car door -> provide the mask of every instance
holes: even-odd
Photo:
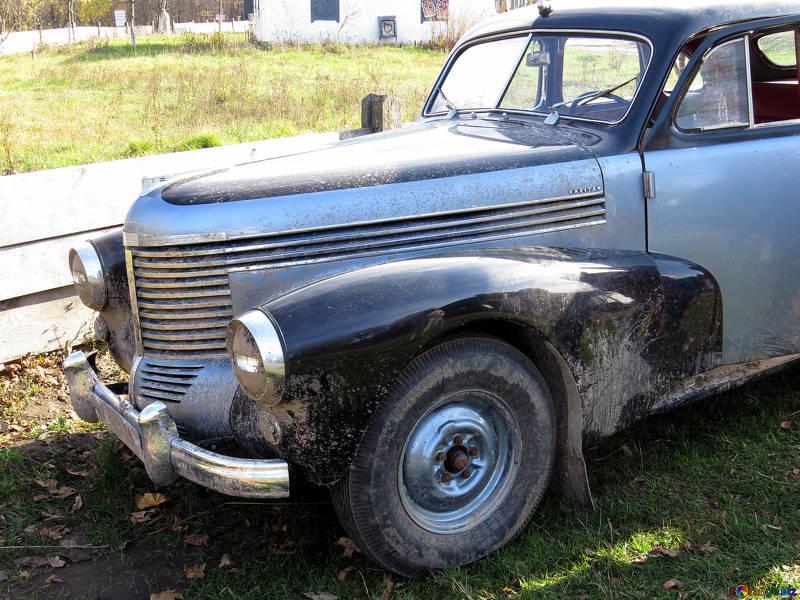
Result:
[[[714,40],[705,39],[693,57],[654,128],[655,134],[644,146],[644,161],[649,190],[647,204],[648,251],[689,259],[711,272],[720,286],[723,306],[723,362],[729,364],[800,353],[800,119],[758,124],[754,116],[752,75],[754,43],[759,31],[740,27],[738,33],[718,34]],[[800,89],[795,68],[794,81],[786,79],[783,84],[796,86],[798,107],[788,111],[800,110]]]

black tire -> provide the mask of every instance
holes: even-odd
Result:
[[[474,562],[501,548],[521,533],[539,504],[549,482],[556,451],[556,419],[549,390],[539,371],[524,355],[511,346],[495,338],[469,337],[443,343],[418,356],[405,370],[371,418],[348,475],[334,487],[332,495],[340,520],[360,549],[386,569],[405,576],[419,576],[429,572]],[[463,453],[479,455],[476,448],[451,447],[447,454],[439,450],[429,464],[418,440],[431,429],[420,429],[443,413],[442,419],[483,398],[501,399],[500,409],[487,409],[500,426],[483,429],[502,431],[502,423],[509,421],[507,434],[494,437],[501,446],[503,438],[516,439],[517,449],[510,448],[511,442],[496,456],[505,456],[502,468],[474,467],[476,485],[483,484],[500,471],[503,484],[486,499],[472,497],[468,491],[457,502],[483,502],[472,514],[441,525],[434,508],[432,526],[419,506],[430,498],[429,489],[438,494],[437,486],[467,486],[470,474],[444,475],[463,464]],[[412,479],[405,474],[422,463],[425,470],[411,471]],[[452,451],[459,460],[449,463]],[[406,485],[406,481],[423,482],[419,485]],[[454,444],[465,439],[456,435]],[[450,526],[461,529],[439,531]],[[459,399],[449,404],[447,398]]]

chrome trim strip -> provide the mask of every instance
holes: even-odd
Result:
[[[128,280],[130,297],[134,328],[136,351],[136,355],[143,356],[143,350],[141,336],[141,328],[136,287],[136,280],[133,265],[133,257],[130,248],[125,247],[125,252],[126,272]]]
[[[75,352],[64,361],[64,368],[73,407],[81,418],[90,422],[102,421],[143,462],[147,474],[156,485],[170,485],[180,476],[213,490],[228,495],[252,498],[287,498],[290,490],[288,464],[281,460],[259,460],[231,457],[212,452],[194,445],[179,436],[176,425],[164,403],[156,401],[139,412],[127,401],[113,393],[101,383],[82,352]]]
[[[753,128],[755,124],[753,90],[752,68],[751,57],[751,35],[747,34],[744,38],[746,61],[746,72],[748,96],[749,127]]]
[[[431,213],[426,213],[366,221],[356,221],[340,224],[321,226],[309,228],[252,234],[230,237],[226,233],[213,232],[209,233],[167,236],[147,236],[143,234],[138,235],[138,250],[145,247],[199,244],[240,241],[257,238],[266,238],[290,235],[299,235],[366,226],[375,226],[428,218],[442,217],[494,210],[503,210],[532,205],[536,203],[540,204],[604,196],[604,189],[596,192],[558,196],[545,199],[476,207]]]
[[[561,119],[583,122],[597,123],[608,126],[617,126],[627,118],[639,96],[644,82],[649,74],[653,61],[655,50],[652,40],[642,35],[629,32],[610,30],[564,29],[547,29],[527,28],[474,38],[455,48],[447,60],[437,79],[429,96],[424,105],[422,114],[422,118],[439,117],[444,113],[429,113],[441,85],[448,74],[455,60],[468,48],[478,44],[513,37],[521,37],[526,34],[537,35],[568,35],[577,34],[589,37],[621,37],[635,39],[645,42],[650,47],[650,58],[646,67],[642,73],[637,89],[625,114],[617,121],[613,122],[563,115]],[[547,113],[536,111],[507,110],[496,108],[475,109],[465,108],[466,112],[496,112],[501,110],[510,114],[548,116]]]

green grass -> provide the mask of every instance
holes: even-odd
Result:
[[[142,38],[135,52],[126,41],[88,42],[65,48],[51,48],[37,54],[14,55],[0,58],[0,174],[35,170],[308,133],[360,127],[360,100],[369,93],[391,93],[402,99],[405,119],[414,120],[447,54],[413,47],[322,45],[302,47],[256,46],[239,34],[213,35],[185,35]]]
[[[586,452],[598,510],[591,512],[550,493],[522,537],[501,552],[477,564],[418,581],[397,579],[393,599],[581,598],[721,598],[736,583],[753,586],[800,585],[800,475],[800,424],[784,430],[780,423],[797,419],[800,409],[800,371],[796,370],[642,423]],[[175,583],[152,586],[151,592],[182,588],[186,599],[247,598],[302,598],[304,592],[323,591],[344,598],[378,597],[385,588],[384,572],[358,554],[346,559],[336,542],[343,534],[324,493],[304,490],[291,504],[254,503],[216,495],[184,481],[162,491],[172,498],[156,510],[154,522],[134,526],[129,520],[136,494],[153,491],[140,465],[109,436],[101,433],[67,437],[40,453],[10,447],[0,452],[0,544],[58,544],[23,532],[27,526],[42,521],[43,510],[65,515],[62,521],[89,543],[108,547],[97,552],[97,558],[118,560],[120,570],[139,564],[132,554],[153,548],[148,578],[166,570]],[[29,482],[33,477],[52,478],[77,489],[85,502],[82,511],[69,513],[69,500],[31,499],[42,490]],[[11,561],[26,551],[0,551],[0,570],[11,575],[11,598],[40,586],[47,570],[33,584],[20,580]],[[190,580],[182,578],[181,564],[206,563],[205,578]],[[210,535],[208,548],[186,547],[182,538],[191,532]],[[217,567],[222,554],[231,555],[236,571]],[[68,475],[66,467],[85,469],[91,468],[87,477]],[[680,588],[664,589],[670,579],[680,581]],[[681,550],[674,559],[657,549]],[[351,566],[345,581],[337,581],[337,574]],[[69,566],[55,573],[69,581]]]

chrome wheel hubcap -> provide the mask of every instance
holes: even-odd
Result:
[[[512,412],[498,396],[482,390],[470,390],[450,394],[439,400],[415,425],[406,441],[398,475],[401,501],[409,517],[419,526],[434,533],[458,533],[475,527],[496,511],[508,494],[518,471],[518,457],[521,436],[519,426]]]

